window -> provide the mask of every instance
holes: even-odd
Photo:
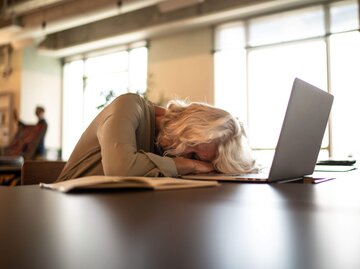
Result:
[[[249,46],[256,46],[289,41],[302,39],[312,37],[322,36],[325,34],[324,21],[324,11],[321,6],[316,6],[314,7],[286,12],[282,12],[277,14],[253,19],[249,20]]]
[[[350,32],[331,36],[330,43],[331,90],[335,97],[332,112],[332,134],[333,152],[334,156],[360,156],[360,126],[357,124],[360,113],[359,99],[360,101],[360,79],[359,75],[360,65],[360,32]]]
[[[73,149],[83,132],[100,111],[117,96],[127,92],[136,92],[141,94],[145,93],[147,86],[147,47],[142,46],[126,50],[120,50],[115,52],[94,56],[89,56],[83,59],[65,62],[63,76],[64,85],[63,94],[63,109],[62,158],[66,160],[70,155]]]
[[[244,121],[248,127],[250,143],[257,157],[264,162],[268,162],[274,151],[283,119],[293,80],[298,77],[334,94],[335,98],[330,124],[323,139],[321,157],[330,156],[352,156],[360,153],[360,142],[355,138],[360,136],[360,128],[348,122],[356,122],[355,115],[360,115],[360,108],[356,103],[359,99],[360,78],[357,73],[360,68],[360,39],[357,0],[336,2],[328,5],[320,5],[253,18],[243,21],[220,25],[215,30],[215,104],[226,109]]]
[[[311,82],[322,89],[326,89],[326,66],[325,41],[309,41],[267,48],[250,50],[248,54],[248,85],[249,89],[248,98],[248,116],[249,136],[251,140],[252,147],[256,149],[273,149],[276,145],[290,93],[294,76]],[[273,73],[269,70],[277,70]],[[263,136],[265,130],[267,135]]]
[[[218,89],[215,93],[215,97],[217,106],[225,108],[231,113],[238,117],[246,123],[246,119],[241,116],[246,115],[246,52],[244,48],[245,44],[245,35],[244,28],[242,23],[237,23],[235,24],[229,24],[220,26],[216,32],[217,36],[215,40],[217,41],[215,47],[217,52],[214,56],[215,66],[215,88]]]

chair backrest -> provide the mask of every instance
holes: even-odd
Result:
[[[28,185],[39,184],[40,182],[47,183],[52,183],[57,179],[66,163],[65,161],[48,161],[36,160],[34,161],[25,161],[21,169],[21,185]]]
[[[37,148],[39,145],[41,140],[45,136],[47,129],[47,123],[40,123],[35,125],[19,125],[18,130],[15,136],[11,142],[9,146],[4,149],[3,155],[8,156],[22,156],[26,160],[30,160],[35,158]]]

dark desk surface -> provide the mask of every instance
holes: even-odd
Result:
[[[123,269],[174,269],[178,268],[189,269],[195,268],[208,269],[270,268],[277,269],[334,269],[360,269],[360,177],[358,172],[350,172],[334,180],[317,185],[303,184],[243,184],[223,183],[221,187],[173,191],[125,191],[65,194],[42,189],[36,186],[0,187],[0,269],[54,269],[58,268],[71,269]]]

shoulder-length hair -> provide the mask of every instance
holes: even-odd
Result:
[[[172,101],[168,104],[166,112],[161,122],[160,131],[157,140],[158,144],[165,148],[165,154],[175,156],[180,156],[185,150],[189,146],[193,147],[199,144],[215,142],[218,146],[218,150],[217,157],[211,162],[216,170],[223,173],[241,173],[253,171],[255,162],[251,155],[251,150],[247,142],[246,135],[243,126],[229,113],[224,110],[217,108],[207,104],[194,102],[187,104],[182,101]]]

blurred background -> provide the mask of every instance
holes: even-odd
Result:
[[[99,111],[118,95],[128,92],[138,92],[156,104],[165,104],[168,99],[179,98],[207,102],[223,108],[231,112],[247,125],[250,144],[258,158],[270,158],[275,148],[293,80],[298,77],[334,94],[335,100],[330,121],[324,138],[320,157],[357,157],[360,152],[360,128],[358,124],[360,113],[360,55],[359,0],[328,1],[292,0],[57,0],[0,0],[0,142],[2,149],[12,142],[17,130],[17,122],[13,116],[13,111],[17,112],[19,119],[26,123],[35,124],[37,120],[34,110],[36,106],[44,106],[47,129],[45,139],[46,159],[67,159],[83,131]]]

